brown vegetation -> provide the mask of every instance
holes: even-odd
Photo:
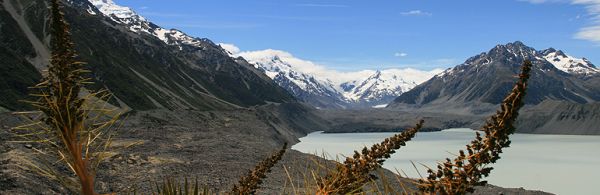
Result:
[[[435,194],[464,194],[467,192],[473,192],[473,186],[486,184],[486,182],[480,180],[484,177],[488,176],[493,168],[486,166],[495,162],[499,159],[502,152],[502,148],[509,147],[510,144],[509,135],[513,134],[515,130],[513,124],[517,117],[519,109],[523,106],[523,101],[527,87],[527,83],[532,65],[530,61],[525,61],[521,68],[521,74],[519,74],[519,80],[515,85],[511,92],[503,101],[501,105],[501,109],[487,121],[483,128],[485,135],[483,139],[478,131],[475,138],[467,147],[467,154],[462,150],[459,151],[459,155],[453,160],[448,159],[443,163],[437,166],[438,171],[428,170],[429,176],[425,179],[420,180],[420,184],[419,188],[423,192]]]
[[[287,142],[281,150],[280,150],[266,159],[261,162],[252,170],[245,176],[241,177],[241,178],[238,184],[234,186],[231,192],[233,194],[237,194],[241,195],[248,194],[255,194],[257,189],[258,189],[260,184],[262,183],[262,179],[266,178],[266,174],[269,173],[271,168],[281,159],[287,148]]]
[[[387,138],[379,144],[375,144],[369,149],[365,146],[361,152],[355,151],[354,157],[347,157],[344,163],[337,165],[337,170],[318,180],[318,188],[316,194],[326,195],[329,194],[339,194],[356,193],[362,191],[362,185],[376,178],[371,173],[382,165],[386,158],[390,158],[393,153],[402,146],[405,146],[407,141],[410,141],[422,127],[424,122],[422,119],[415,127],[406,130],[389,138]]]
[[[64,20],[64,16],[60,9],[59,0],[51,0],[51,37],[52,57],[49,69],[43,80],[32,89],[36,92],[30,96],[36,97],[37,101],[27,102],[40,111],[34,112],[17,112],[31,123],[14,128],[20,138],[24,138],[22,142],[30,142],[42,144],[43,148],[37,151],[45,157],[54,157],[66,163],[69,169],[74,172],[80,184],[79,187],[70,186],[73,182],[69,177],[49,169],[53,168],[52,163],[40,166],[30,162],[31,169],[67,185],[70,189],[79,188],[82,194],[91,195],[98,194],[94,191],[96,168],[103,158],[106,150],[110,144],[111,130],[120,115],[117,111],[106,107],[106,103],[111,95],[105,91],[93,92],[83,95],[83,86],[89,83],[89,79],[84,76],[89,72],[83,69],[83,63],[76,60],[76,56],[71,39],[68,25]]]

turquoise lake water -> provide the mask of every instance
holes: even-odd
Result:
[[[512,146],[505,149],[499,161],[493,165],[494,169],[491,174],[486,180],[491,184],[503,187],[517,188],[521,187],[532,190],[540,190],[557,194],[600,194],[600,136],[551,135],[515,134],[511,136]],[[426,169],[423,165],[435,168],[437,162],[447,158],[451,158],[475,137],[474,131],[467,129],[451,129],[438,132],[421,132],[384,163],[383,167],[393,171],[401,170],[413,178],[420,178],[411,161],[415,163],[421,174],[426,178]],[[292,148],[303,152],[320,155],[327,154],[332,159],[353,154],[353,150],[358,150],[365,146],[369,146],[393,135],[393,133],[365,133],[325,134],[317,132],[300,139],[301,141]]]

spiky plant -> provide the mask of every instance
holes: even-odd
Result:
[[[474,186],[481,185],[485,185],[487,181],[482,181],[482,178],[487,177],[493,168],[487,166],[494,163],[499,159],[503,148],[509,147],[510,143],[509,136],[515,132],[515,128],[513,124],[517,117],[519,109],[523,106],[523,102],[532,65],[528,60],[523,63],[519,79],[510,93],[503,101],[500,108],[495,115],[491,116],[483,127],[485,134],[483,139],[478,131],[475,139],[467,147],[467,152],[460,150],[458,156],[452,160],[447,158],[445,162],[437,166],[437,171],[428,170],[429,176],[425,179],[419,180],[419,188],[423,193],[442,194],[463,194],[474,191]]]
[[[234,185],[233,190],[232,188],[231,194],[242,195],[251,194],[255,194],[257,189],[258,189],[260,184],[262,184],[262,179],[266,178],[266,174],[269,173],[271,168],[281,159],[287,148],[287,144],[286,142],[280,150],[258,164],[253,170],[249,171],[247,175],[241,177],[238,184]]]
[[[156,184],[156,191],[152,194],[157,195],[208,195],[212,194],[210,190],[206,187],[200,189],[197,179],[193,185],[189,182],[187,178],[184,179],[183,183],[171,178],[167,178],[162,185]]]
[[[94,189],[96,170],[111,142],[111,131],[120,115],[118,109],[110,109],[107,102],[112,95],[106,91],[88,92],[83,90],[84,85],[89,84],[91,80],[85,76],[89,72],[83,68],[84,63],[76,60],[76,54],[69,30],[69,26],[65,21],[60,5],[59,0],[51,0],[51,39],[52,58],[47,72],[44,76],[43,81],[32,88],[35,92],[32,96],[38,100],[28,102],[39,111],[15,113],[25,116],[29,124],[14,128],[20,137],[24,139],[20,142],[33,142],[45,146],[36,150],[41,154],[51,157],[55,157],[66,164],[70,170],[74,172],[80,185],[78,187],[82,194],[93,195],[97,194]],[[70,180],[68,175],[62,175],[60,171],[48,170],[55,167],[53,163],[40,166],[31,163],[32,167],[39,173],[60,181],[64,184]]]
[[[386,159],[390,158],[393,153],[402,146],[405,146],[407,141],[410,141],[422,127],[424,121],[420,120],[414,127],[406,130],[389,138],[386,138],[383,142],[374,145],[369,149],[365,146],[361,152],[355,151],[354,157],[347,157],[343,164],[338,164],[335,171],[332,172],[323,178],[318,179],[317,184],[318,189],[316,193],[321,195],[336,194],[343,194],[360,192],[364,184],[375,179],[375,176],[370,173],[380,167]]]

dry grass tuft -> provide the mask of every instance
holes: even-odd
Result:
[[[28,120],[28,124],[13,128],[22,140],[17,142],[37,143],[42,146],[37,152],[47,158],[58,158],[57,162],[63,161],[69,169],[74,172],[80,185],[75,187],[79,189],[81,194],[90,195],[97,194],[94,189],[96,170],[111,142],[112,130],[121,114],[115,109],[110,109],[107,101],[112,95],[106,91],[92,92],[86,95],[81,95],[84,85],[89,84],[91,80],[84,75],[90,72],[82,68],[84,63],[76,60],[76,55],[69,31],[69,26],[65,21],[58,0],[51,0],[51,37],[52,57],[51,62],[42,82],[33,87],[35,94],[31,94],[38,100],[28,102],[39,111],[31,112],[22,112],[16,113]],[[31,169],[41,174],[57,180],[71,189],[69,175],[62,175],[60,171],[52,170],[57,167],[54,163],[42,161],[43,166],[36,163],[29,163]]]
[[[208,195],[213,194],[209,189],[205,187],[201,189],[200,189],[197,179],[194,184],[190,183],[187,178],[181,183],[179,181],[169,178],[165,179],[164,183],[162,185],[156,184],[156,191],[153,195]]]
[[[237,194],[241,195],[250,194],[255,194],[261,183],[264,178],[266,178],[266,174],[271,171],[270,170],[282,157],[285,152],[287,147],[287,143],[282,147],[283,148],[268,158],[259,163],[258,165],[245,176],[241,177],[240,181],[232,188],[231,194]]]
[[[357,193],[361,191],[364,184],[375,179],[375,176],[370,173],[380,167],[387,158],[390,158],[393,153],[402,146],[405,146],[406,142],[411,140],[422,127],[424,121],[422,120],[413,128],[408,129],[401,133],[385,139],[382,143],[373,145],[370,149],[365,147],[360,154],[357,150],[353,157],[347,157],[343,164],[338,164],[335,171],[332,172],[323,178],[319,178],[317,182],[317,189],[316,194],[324,195],[331,194],[340,194]]]
[[[515,85],[511,92],[503,101],[501,105],[501,109],[487,121],[483,128],[485,135],[483,139],[478,132],[475,139],[467,147],[467,153],[461,149],[458,156],[453,160],[448,159],[437,167],[438,171],[428,170],[429,176],[425,179],[420,180],[419,188],[423,193],[442,194],[463,194],[474,191],[473,187],[477,185],[485,185],[487,181],[481,181],[482,178],[488,176],[493,168],[486,165],[494,163],[499,159],[502,152],[502,148],[509,147],[510,144],[509,135],[513,134],[515,130],[513,124],[518,114],[519,109],[522,107],[530,72],[532,65],[530,61],[525,61],[522,66],[518,81]]]

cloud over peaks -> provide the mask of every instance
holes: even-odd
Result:
[[[573,38],[583,40],[594,42],[600,44],[600,0],[518,0],[521,1],[528,2],[533,4],[548,3],[569,3],[575,5],[580,5],[585,7],[587,14],[591,20],[589,25],[581,28],[573,35]]]
[[[238,55],[236,54],[240,53],[240,48],[239,48],[236,46],[232,44],[222,43],[217,44],[227,51],[232,55]]]

